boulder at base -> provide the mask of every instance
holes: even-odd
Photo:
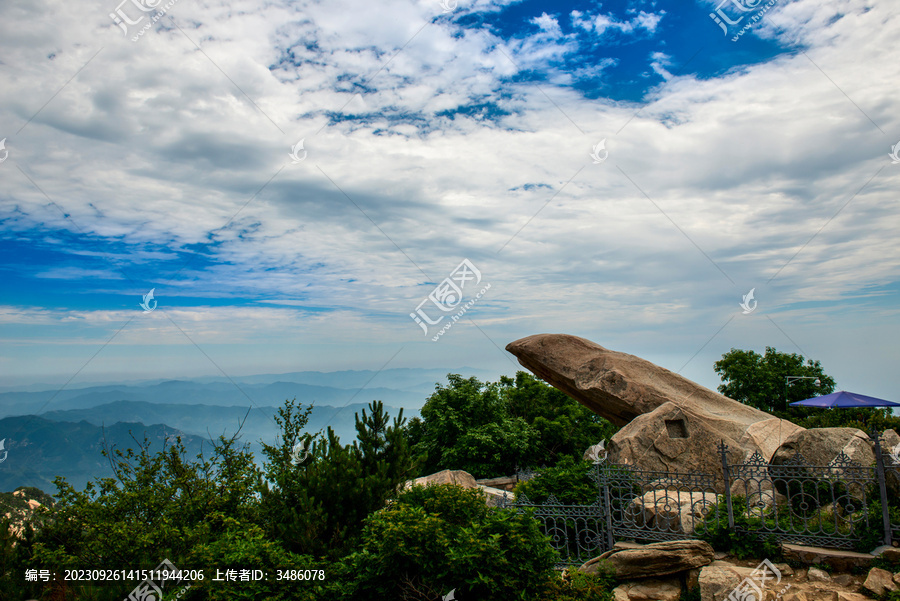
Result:
[[[789,436],[773,455],[771,461],[772,465],[783,465],[791,462],[797,452],[801,454],[809,466],[827,466],[839,456],[841,452],[861,466],[868,467],[876,461],[870,438],[860,429],[842,427],[840,428],[816,428],[798,431]]]
[[[614,570],[616,577],[622,579],[665,576],[705,566],[714,560],[714,551],[708,543],[698,540],[679,540],[661,542],[630,548],[617,547],[587,562],[577,569],[583,573],[594,573],[600,570],[604,562]]]

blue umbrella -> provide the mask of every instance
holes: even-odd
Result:
[[[818,407],[831,408],[835,407],[844,408],[889,407],[900,407],[900,403],[885,400],[845,391],[839,391],[833,393],[796,402],[790,403],[790,406]]]

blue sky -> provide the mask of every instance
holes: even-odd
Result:
[[[54,0],[0,5],[0,139],[6,139],[0,162],[0,385],[71,382],[392,367],[475,367],[511,374],[517,367],[503,348],[511,340],[539,332],[566,332],[642,356],[714,388],[713,362],[731,348],[775,348],[820,360],[842,388],[898,400],[898,188],[900,168],[888,155],[900,139],[900,73],[891,51],[900,30],[900,7],[886,0],[675,2],[446,1],[210,3],[180,0],[138,37],[149,18],[133,1],[81,6]],[[478,279],[453,278],[465,259],[478,270]],[[159,305],[150,313],[138,306],[151,288]],[[739,303],[752,288],[757,306],[746,315]],[[140,22],[122,30],[109,13]],[[413,317],[443,318],[423,330]],[[723,32],[710,13],[735,21]]]

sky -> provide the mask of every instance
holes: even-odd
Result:
[[[534,333],[570,333],[645,358],[712,388],[719,383],[712,364],[732,347],[763,352],[767,346],[819,360],[840,388],[899,401],[900,255],[900,66],[894,49],[900,32],[900,5],[890,0],[768,0],[605,2],[474,0],[297,1],[101,0],[87,4],[57,0],[6,0],[0,11],[0,386],[45,383],[73,388],[86,382],[317,370],[474,367],[508,375],[520,368],[504,346]]]

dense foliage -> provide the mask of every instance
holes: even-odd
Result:
[[[275,417],[282,434],[277,445],[263,444],[264,466],[256,466],[247,446],[223,437],[191,459],[179,438],[159,447],[145,438],[128,449],[105,452],[115,477],[97,479],[80,491],[58,477],[55,502],[38,491],[27,491],[43,503],[18,537],[5,527],[0,534],[0,598],[119,601],[140,583],[138,579],[104,585],[93,582],[24,582],[26,568],[45,568],[60,574],[66,569],[153,569],[166,559],[180,569],[204,568],[206,579],[166,586],[164,594],[184,600],[267,599],[278,600],[435,599],[456,587],[459,598],[501,598],[552,601],[609,600],[609,578],[578,575],[562,577],[552,568],[556,555],[536,521],[527,515],[488,507],[480,493],[452,486],[416,488],[398,494],[402,482],[439,468],[468,469],[478,476],[507,475],[520,465],[560,462],[560,470],[577,471],[583,449],[612,434],[613,428],[571,399],[522,372],[493,384],[451,375],[429,400],[421,418],[408,425],[401,415],[391,420],[377,400],[356,416],[357,439],[344,445],[331,429],[314,437],[304,433],[310,410],[288,400]],[[268,580],[237,583],[213,579],[216,567],[266,571]],[[16,497],[5,498],[10,510],[24,504]],[[298,461],[298,448],[310,451]],[[317,574],[316,580],[297,576]]]
[[[347,598],[362,601],[379,601],[383,599],[438,599],[453,589],[461,599],[538,599],[541,591],[554,576],[552,569],[556,556],[533,518],[510,509],[495,509],[488,507],[482,492],[451,485],[425,487],[417,486],[403,493],[387,508],[373,514],[367,521],[361,547],[346,560],[347,581],[345,594]]]
[[[298,413],[291,401],[280,409],[276,421],[285,434],[280,446],[262,445],[267,459],[265,466],[267,482],[263,482],[260,507],[262,521],[271,537],[282,541],[287,549],[294,552],[318,556],[341,557],[357,544],[363,521],[372,512],[384,506],[385,501],[400,484],[412,476],[413,466],[408,447],[402,411],[391,425],[380,401],[371,403],[369,414],[364,410],[356,422],[357,440],[350,445],[342,445],[332,430],[310,446],[311,456],[299,467],[293,466],[291,452],[301,439],[307,413]]]
[[[409,432],[414,452],[422,459],[422,473],[431,473],[444,469],[462,469],[479,478],[514,474],[517,467],[552,465],[564,457],[570,456],[580,459],[586,448],[613,435],[615,427],[563,393],[524,372],[518,372],[515,379],[503,377],[496,383],[483,383],[474,377],[466,379],[454,374],[448,375],[448,386],[439,385],[421,410],[421,418],[411,420]]]
[[[565,457],[556,466],[541,469],[538,475],[532,479],[519,483],[514,490],[518,498],[526,497],[532,503],[543,503],[552,495],[562,504],[589,505],[595,502],[599,494],[599,485],[591,476],[597,468],[589,461],[576,461],[570,457]]]
[[[825,373],[819,361],[806,360],[800,355],[780,352],[767,346],[764,356],[752,351],[732,349],[713,365],[723,382],[718,388],[719,392],[729,397],[791,421],[805,428],[850,427],[868,431],[874,428],[881,432],[888,429],[900,430],[900,416],[895,416],[890,408],[845,408],[833,409],[789,407],[789,403],[829,394],[835,391],[835,380]],[[788,377],[798,377],[788,382]]]
[[[766,347],[765,354],[761,355],[751,350],[732,349],[713,365],[723,382],[718,388],[719,392],[731,398],[765,411],[776,411],[785,412],[789,403],[834,392],[835,380],[824,373],[819,361],[806,360],[800,355],[780,352],[771,347]],[[792,380],[789,384],[787,379],[791,376],[808,378]]]

